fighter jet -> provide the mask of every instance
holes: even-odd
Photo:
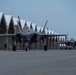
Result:
[[[76,39],[75,41],[72,37],[70,40],[66,42],[67,47],[70,47],[70,49],[74,49],[72,48],[76,47]]]
[[[45,28],[48,21],[46,21],[46,22],[43,29],[42,33],[34,31],[34,30],[30,28],[26,25],[25,25],[21,31],[16,34],[0,34],[0,37],[14,37],[15,39],[13,40],[20,43],[23,42],[29,45],[33,43],[35,43],[41,40],[43,41],[43,44],[45,40],[46,41],[45,39],[48,37],[50,37],[54,36],[52,37],[57,36],[65,36],[67,34],[44,34]],[[46,42],[45,42],[44,49],[46,52],[47,50],[47,46]],[[16,51],[16,46],[15,48],[16,45],[13,46],[13,51]],[[27,45],[25,48],[26,52],[27,50]],[[19,24],[19,23],[18,22],[18,24]]]

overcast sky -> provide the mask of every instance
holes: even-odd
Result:
[[[46,21],[47,20],[48,20],[47,27],[47,28],[57,33],[69,34],[69,36],[67,37],[76,39],[76,0],[0,0],[0,11],[7,15],[13,15],[13,17],[18,17],[19,15],[21,19],[26,19],[24,20],[30,21],[37,24],[38,25],[42,27],[43,27]]]

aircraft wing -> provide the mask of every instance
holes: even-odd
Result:
[[[0,34],[0,37],[11,37],[17,35],[15,34]]]
[[[40,34],[40,36],[49,37],[60,36],[66,36],[68,34]]]

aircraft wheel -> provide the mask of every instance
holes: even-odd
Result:
[[[16,51],[16,45],[13,45],[13,51]]]
[[[44,45],[44,51],[47,51],[47,45]]]
[[[27,49],[29,48],[25,47],[25,51],[29,50]]]

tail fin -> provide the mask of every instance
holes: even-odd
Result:
[[[27,25],[25,25],[22,30],[23,31],[29,31],[29,29]]]
[[[17,21],[20,33],[22,31],[21,27],[20,18],[18,15],[18,21]]]
[[[44,26],[42,33],[45,33],[45,29],[48,22],[48,20],[47,20]]]

